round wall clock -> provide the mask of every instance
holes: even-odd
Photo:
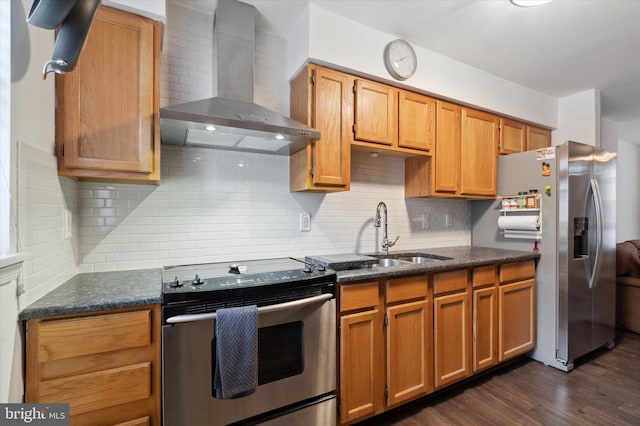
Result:
[[[384,60],[386,68],[392,77],[398,80],[406,80],[414,74],[417,68],[417,60],[415,52],[411,45],[406,41],[402,39],[396,39],[387,44],[384,51]]]

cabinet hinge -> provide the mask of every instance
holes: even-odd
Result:
[[[357,92],[356,83],[355,82],[352,88],[352,91],[355,95]]]
[[[62,158],[63,156],[64,158],[64,144],[62,144],[60,150]]]
[[[352,130],[355,135],[356,132],[356,126],[355,122],[352,126]]]
[[[315,169],[313,165],[310,169],[310,177],[313,178],[314,176],[315,170],[313,169]]]
[[[385,327],[388,326],[388,316],[389,315],[385,314],[384,319],[384,325]]]
[[[385,386],[384,395],[385,395],[385,399],[388,399],[389,393],[388,388],[389,387]]]
[[[310,83],[313,85],[315,85],[315,71],[314,69],[311,73],[310,78]]]
[[[340,338],[341,336],[341,327],[339,324],[337,327],[337,337]]]

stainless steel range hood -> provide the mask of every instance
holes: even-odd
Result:
[[[218,0],[214,24],[214,52],[218,52],[213,64],[216,68],[218,97],[161,108],[159,113],[160,117],[161,139],[163,144],[190,145],[222,149],[284,155],[288,155],[301,149],[320,137],[320,132],[303,124],[254,103],[255,35],[255,7],[235,0]]]

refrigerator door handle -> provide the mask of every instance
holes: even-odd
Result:
[[[602,199],[597,179],[592,178],[590,181],[590,187],[594,203],[595,210],[596,230],[596,247],[594,263],[594,267],[589,280],[589,288],[593,288],[596,286],[600,268],[602,247],[604,222],[603,219],[603,208]]]

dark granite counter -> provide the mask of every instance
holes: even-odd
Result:
[[[24,320],[147,305],[162,303],[161,268],[152,269],[79,274],[25,308],[19,315],[19,320]],[[440,260],[419,264],[406,264],[399,266],[364,268],[337,272],[337,281],[342,283],[387,277],[415,274],[431,271],[443,271],[492,264],[505,263],[538,258],[539,253],[466,246],[435,248],[416,250],[406,250],[402,252],[421,252],[453,258],[449,260]]]
[[[152,269],[78,274],[22,310],[19,315],[19,320],[25,320],[81,313],[115,309],[161,303],[161,268]]]
[[[452,260],[437,260],[419,264],[404,264],[400,266],[378,267],[364,268],[341,271],[337,273],[337,281],[341,283],[354,281],[415,274],[432,271],[432,272],[474,267],[483,265],[513,262],[538,258],[540,253],[511,250],[466,246],[457,246],[453,247],[403,250],[402,252],[428,253],[433,255],[450,257]],[[389,253],[393,255],[393,251]]]

